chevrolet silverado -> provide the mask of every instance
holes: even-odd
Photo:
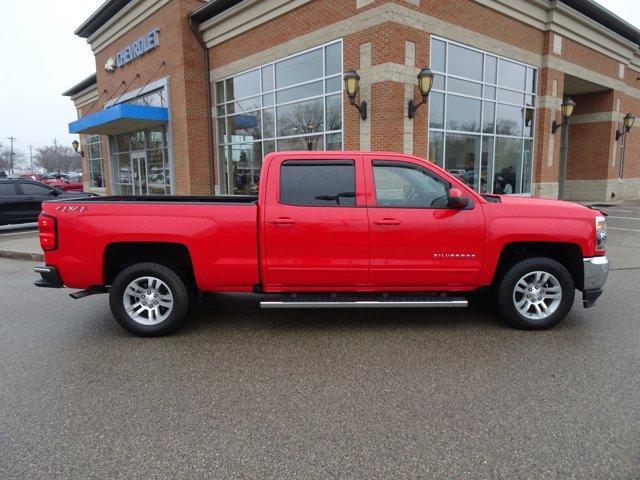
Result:
[[[168,334],[182,322],[201,292],[251,292],[263,294],[262,308],[391,308],[464,307],[473,292],[489,291],[507,323],[517,328],[544,329],[558,324],[573,308],[575,290],[581,291],[584,307],[591,306],[601,294],[608,274],[606,220],[603,213],[574,203],[509,195],[480,195],[444,170],[421,158],[395,153],[373,152],[283,152],[268,154],[263,163],[257,196],[165,197],[116,196],[45,201],[39,220],[39,233],[46,264],[34,268],[41,276],[36,286],[81,289],[73,298],[108,292],[112,313],[121,326],[140,337]]]

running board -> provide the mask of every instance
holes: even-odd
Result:
[[[463,308],[468,306],[468,301],[460,297],[436,297],[428,298],[402,299],[386,298],[378,300],[366,300],[328,299],[324,300],[314,299],[310,299],[306,300],[298,297],[293,297],[277,301],[261,301],[260,306],[264,309],[284,309],[307,308]]]

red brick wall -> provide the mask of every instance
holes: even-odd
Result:
[[[188,25],[187,14],[202,4],[202,0],[173,0],[168,4],[125,34],[96,55],[97,83],[99,92],[108,91],[101,99],[100,109],[109,97],[117,98],[122,92],[121,81],[127,82],[128,90],[134,90],[145,84],[169,76],[170,117],[172,130],[174,176],[173,180],[177,194],[211,194],[214,182],[208,147],[207,107],[208,103],[205,60],[205,54]],[[110,74],[103,69],[108,57],[114,56],[119,50],[156,27],[160,28],[160,45],[152,51]],[[103,145],[104,155],[108,155],[108,145],[105,138]],[[162,60],[167,64],[160,67]],[[137,73],[140,77],[134,81]]]

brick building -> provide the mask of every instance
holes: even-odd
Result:
[[[617,139],[626,113],[640,113],[640,31],[590,0],[162,0],[108,0],[75,31],[90,44],[96,59],[96,73],[64,93],[75,102],[79,119],[69,125],[71,133],[80,133],[87,188],[102,193],[135,194],[235,194],[256,192],[262,157],[273,150],[337,149],[401,151],[437,162],[479,191],[574,199],[637,198],[640,194],[640,133],[633,130]],[[410,119],[407,114],[408,99],[420,100],[416,76],[421,67],[428,67],[436,74],[428,102]],[[357,102],[367,101],[368,114],[364,121],[343,92],[342,76],[348,70],[357,70],[361,80]],[[561,103],[569,96],[576,104],[568,125],[551,134],[553,121],[562,122]]]

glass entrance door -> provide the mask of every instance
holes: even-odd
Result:
[[[133,185],[133,195],[148,195],[147,178],[147,160],[145,151],[137,151],[131,153],[131,170],[133,173],[132,177]]]
[[[110,137],[111,163],[111,171],[114,172],[113,179],[113,191],[119,195],[165,195],[171,193],[171,170],[166,139],[166,127],[157,127],[155,128],[125,133]]]

